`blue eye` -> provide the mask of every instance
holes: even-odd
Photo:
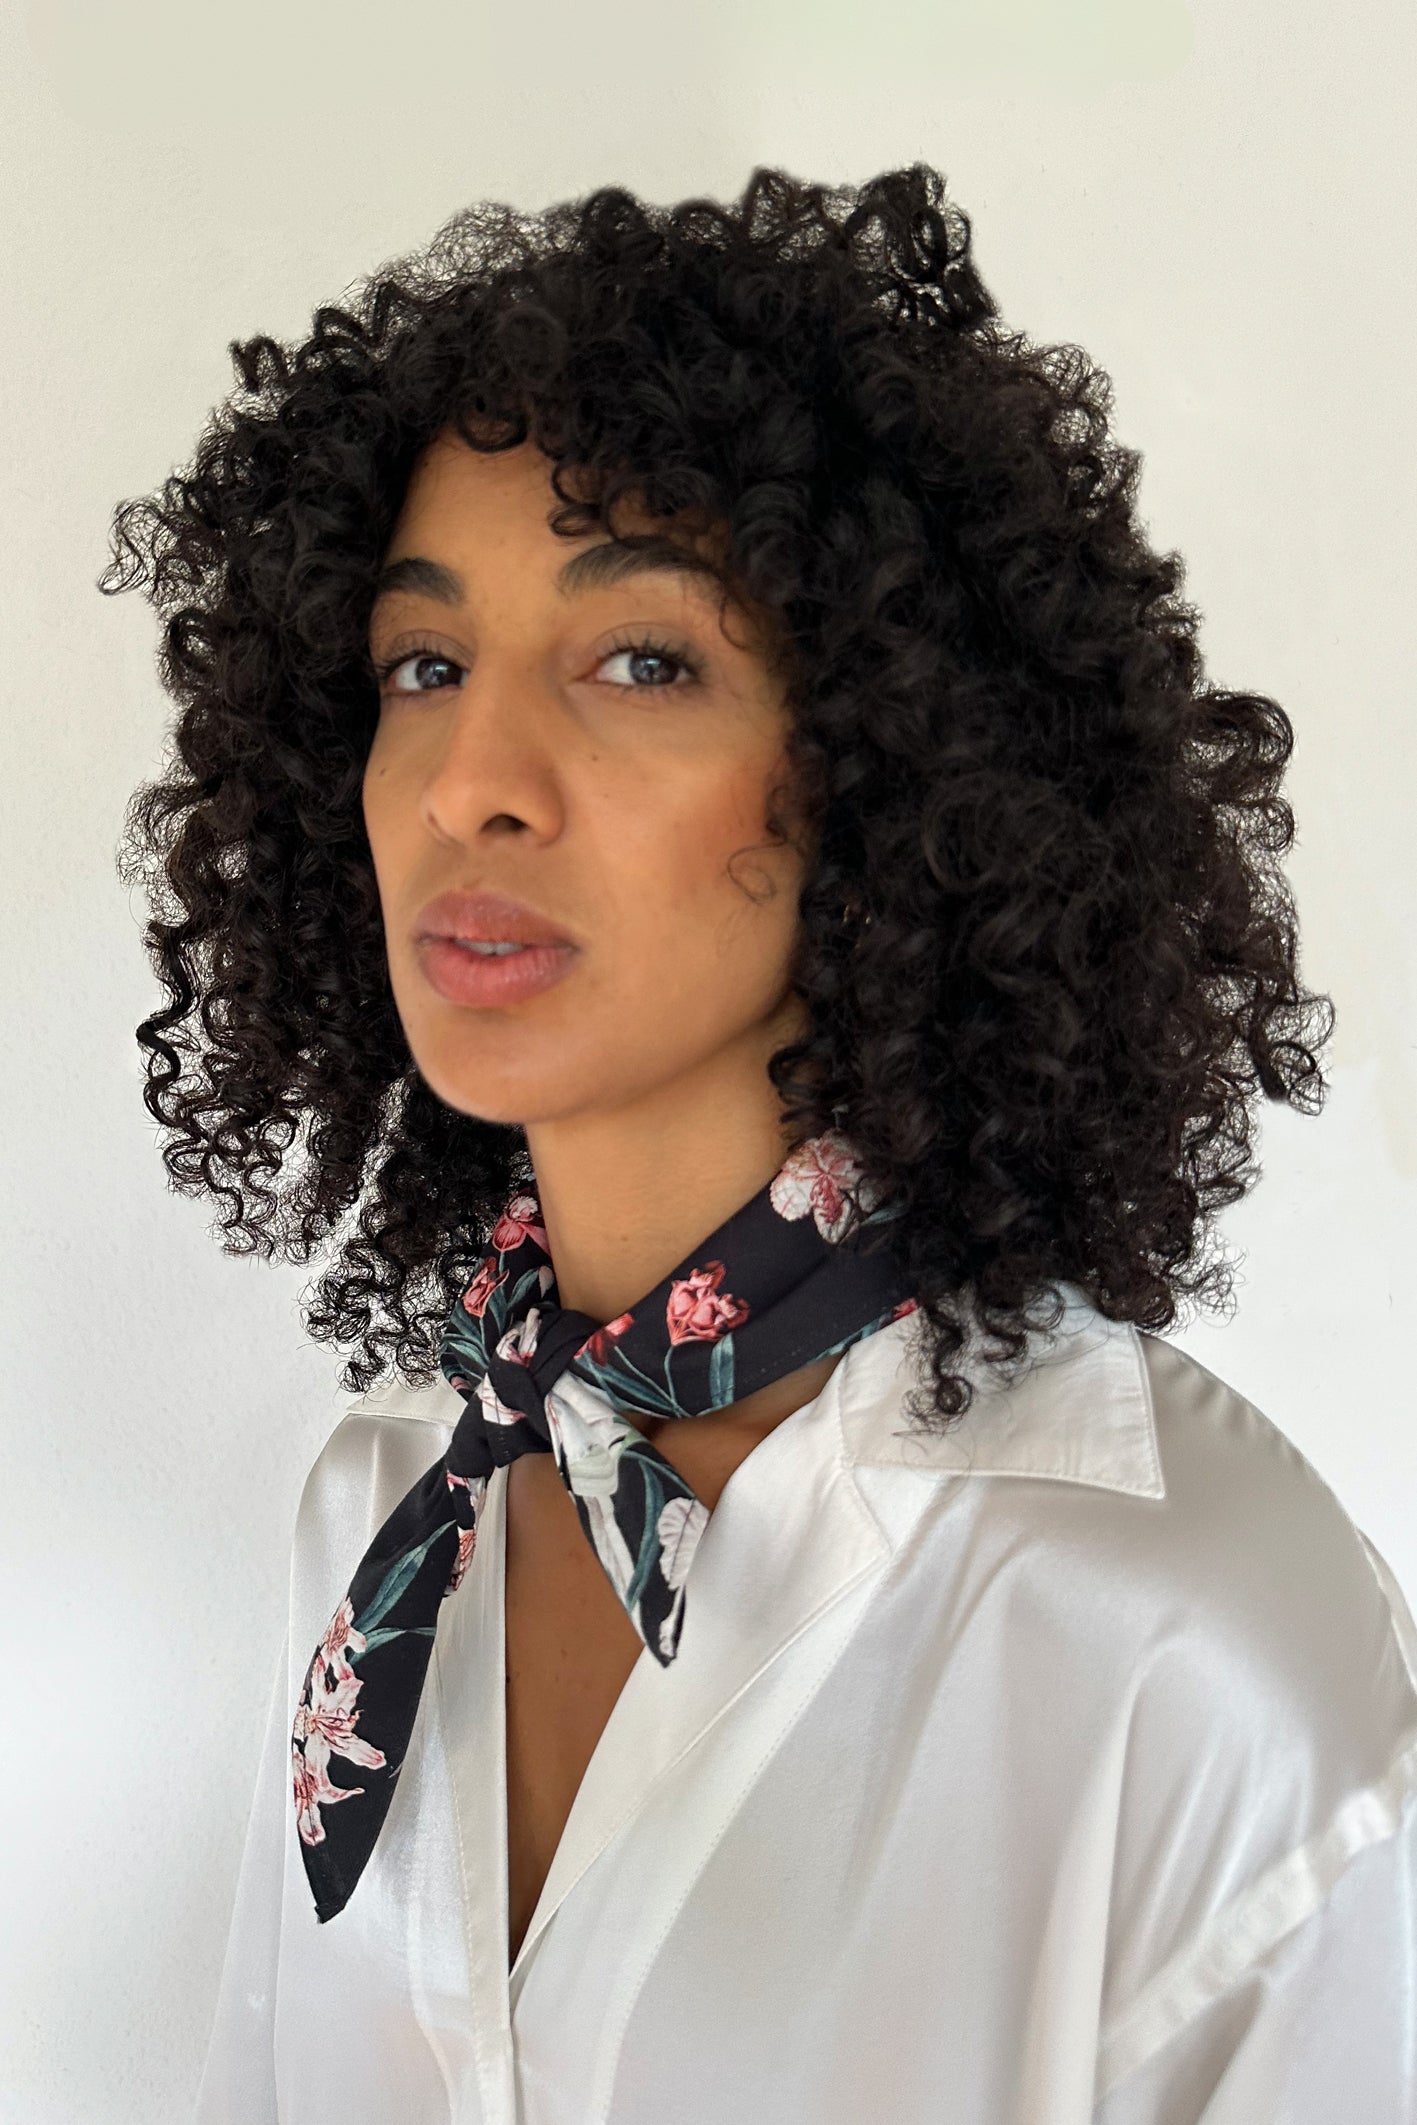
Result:
[[[409,687],[389,686],[389,680],[407,664],[443,666],[460,673],[465,669],[443,653],[430,648],[408,650],[375,668],[382,689],[387,686],[394,693],[414,693],[435,690],[416,685]]]
[[[639,637],[615,644],[600,661],[605,664],[620,656],[642,664],[647,663],[660,667],[661,673],[665,666],[675,667],[678,673],[686,674],[691,682],[699,679],[702,674],[700,663],[685,648],[647,637]],[[681,678],[654,677],[644,686],[636,685],[633,680],[611,682],[626,685],[628,691],[671,688],[684,682]]]

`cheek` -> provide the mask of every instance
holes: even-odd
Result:
[[[769,839],[765,822],[765,772],[755,765],[729,775],[702,773],[692,785],[655,789],[647,805],[623,808],[604,826],[603,875],[615,881],[613,895],[621,941],[635,940],[629,959],[637,982],[666,981],[674,991],[723,980],[749,988],[776,984],[796,924],[800,866],[796,851]]]
[[[377,875],[382,883],[387,883],[401,835],[402,809],[398,779],[386,754],[380,749],[377,738],[365,766],[361,792],[363,819]]]
[[[766,846],[762,777],[748,768],[729,774],[720,767],[668,786],[661,780],[647,787],[639,804],[624,808],[606,826],[606,848],[623,880],[633,880],[637,899],[648,907],[657,902],[684,912],[727,913],[737,907],[755,912],[747,893],[765,897],[768,872],[781,862],[781,853]]]

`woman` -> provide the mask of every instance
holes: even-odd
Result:
[[[1108,436],[1108,382],[1081,354],[1004,332],[938,173],[920,165],[834,192],[760,169],[736,203],[653,208],[614,188],[536,218],[480,208],[316,320],[303,346],[236,345],[240,384],[183,474],[120,512],[110,588],[142,581],[165,618],[164,680],[182,705],[175,763],[133,809],[130,856],[159,903],[147,939],[169,1000],[139,1029],[173,1180],[221,1198],[234,1244],[308,1254],[339,1230],[309,1330],[353,1348],[343,1382],[361,1396],[318,1459],[299,1508],[290,1619],[199,2111],[201,2120],[554,2125],[956,2119],[980,2125],[1223,2125],[1412,2117],[1417,1693],[1411,1620],[1386,1568],[1280,1429],[1159,1335],[1184,1297],[1225,1295],[1212,1220],[1250,1184],[1254,1094],[1313,1111],[1332,1008],[1299,986],[1281,781],[1293,734],[1276,702],[1206,682],[1178,559],[1151,551],[1136,518],[1137,457]]]

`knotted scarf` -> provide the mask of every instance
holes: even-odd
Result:
[[[622,1411],[653,1419],[691,1417],[724,1408],[778,1378],[854,1344],[917,1306],[890,1251],[862,1254],[843,1235],[854,1198],[863,1212],[857,1232],[900,1214],[867,1201],[856,1159],[841,1132],[830,1130],[797,1146],[773,1177],[631,1308],[605,1324],[561,1305],[536,1195],[513,1195],[491,1232],[491,1247],[451,1310],[443,1332],[439,1366],[466,1403],[445,1453],[407,1493],[378,1531],[310,1661],[293,1725],[293,1784],[301,1853],[321,1922],[343,1910],[373,1849],[409,1744],[442,1601],[459,1588],[474,1555],[480,1513],[493,1470],[527,1452],[552,1452],[594,1551],[652,1657],[666,1667],[679,1649],[689,1567],[710,1513],[691,1487]]]

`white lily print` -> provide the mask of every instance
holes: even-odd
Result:
[[[614,1515],[613,1500],[618,1484],[618,1463],[626,1443],[640,1435],[634,1426],[616,1412],[606,1396],[570,1373],[563,1374],[546,1397],[547,1418],[557,1459],[569,1488],[584,1506],[596,1552],[621,1600],[626,1599],[636,1565]]]
[[[351,1670],[337,1676],[332,1688],[326,1681],[326,1664],[323,1644],[312,1661],[305,1692],[297,1709],[293,1732],[294,1780],[300,1834],[306,1843],[320,1843],[325,1835],[318,1808],[364,1791],[362,1787],[335,1787],[328,1777],[328,1764],[333,1754],[365,1768],[380,1768],[387,1762],[383,1752],[354,1733],[358,1713],[353,1707],[363,1684]]]

